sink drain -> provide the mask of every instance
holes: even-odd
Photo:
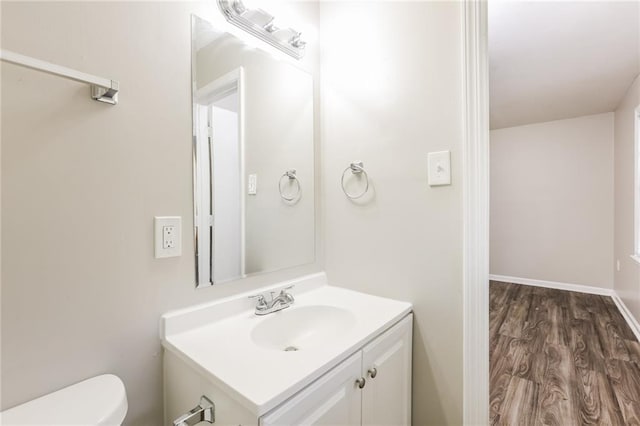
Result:
[[[294,346],[288,346],[283,350],[286,351],[298,351],[298,348]]]

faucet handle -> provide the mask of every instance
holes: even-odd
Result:
[[[295,300],[294,296],[290,293],[286,291],[295,287],[295,285],[290,285],[290,286],[283,288],[280,293],[281,296],[285,296],[289,301],[289,303],[293,303]]]
[[[266,300],[263,294],[258,294],[247,297],[250,299],[257,299],[257,306],[266,306],[267,304]]]

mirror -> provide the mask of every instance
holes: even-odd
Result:
[[[196,287],[238,279],[255,274],[311,263],[315,260],[314,193],[313,77],[287,61],[277,59],[269,53],[248,45],[236,36],[216,29],[207,21],[193,15],[192,27],[194,212],[196,271]]]

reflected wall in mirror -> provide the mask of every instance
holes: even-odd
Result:
[[[196,285],[200,287],[257,274],[314,262],[315,256],[314,199],[313,79],[310,75],[287,61],[276,59],[267,52],[248,45],[234,35],[215,29],[208,21],[192,16],[193,133],[194,167],[194,212],[196,271]]]

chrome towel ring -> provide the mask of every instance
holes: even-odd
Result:
[[[301,185],[299,180],[297,177],[295,169],[290,169],[285,172],[280,178],[278,185],[281,198],[288,202],[294,201],[300,197],[301,193]],[[294,181],[298,189],[292,194],[286,194],[283,189],[283,182],[290,182]]]
[[[368,191],[369,187],[369,180],[367,172],[363,169],[363,162],[359,162],[355,161],[357,162],[353,162],[343,171],[341,179],[341,186],[344,193],[348,198],[353,199],[358,199],[365,195]],[[346,190],[345,185],[345,178],[349,169],[355,175],[363,175],[365,179],[365,188],[361,193],[357,194],[351,194]]]

